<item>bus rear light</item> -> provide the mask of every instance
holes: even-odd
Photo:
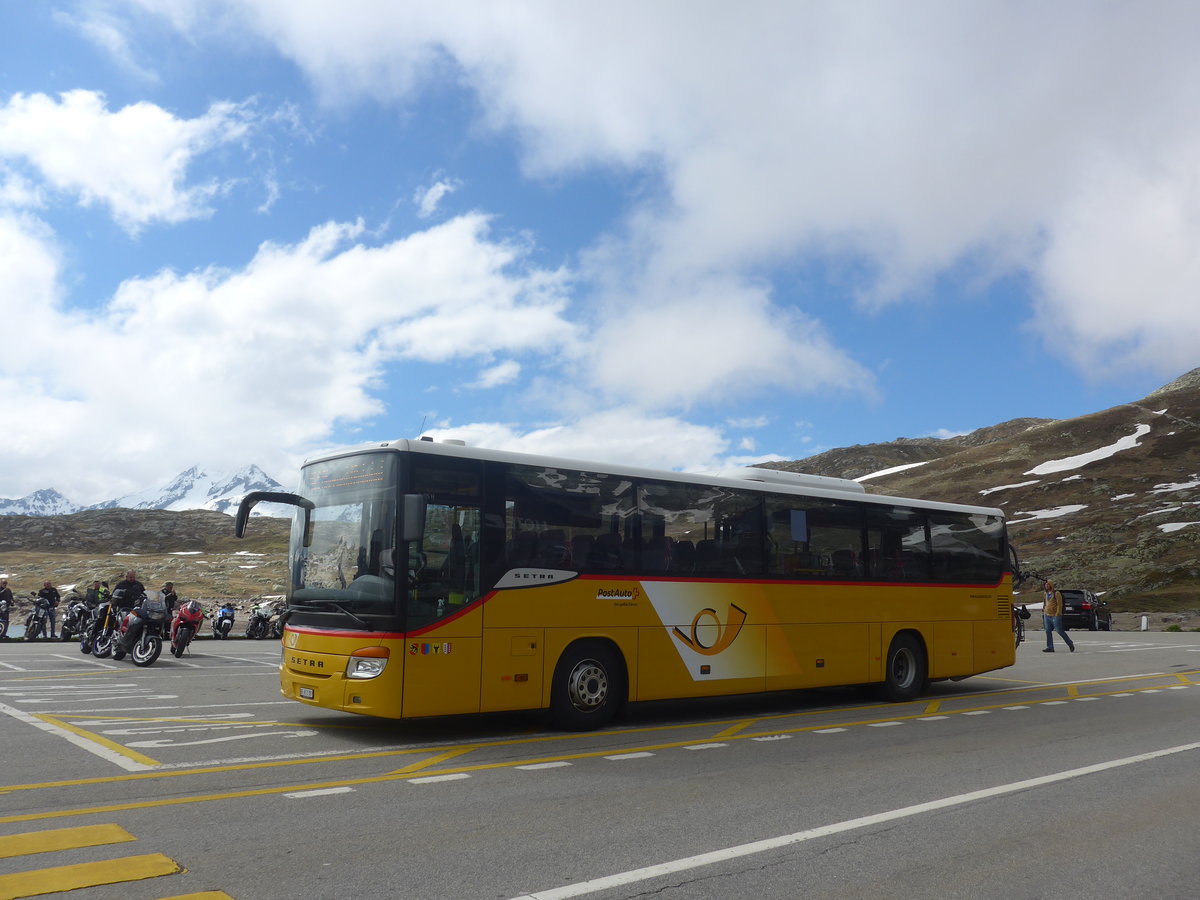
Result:
[[[346,678],[363,680],[378,677],[385,669],[390,653],[389,648],[378,646],[357,649],[348,659],[346,671]]]

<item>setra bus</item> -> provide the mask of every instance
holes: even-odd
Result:
[[[265,501],[295,506],[289,548],[290,583],[280,670],[282,695],[318,707],[392,718],[548,708],[561,728],[582,730],[602,726],[627,702],[875,683],[891,701],[915,699],[933,679],[958,679],[1013,664],[1012,575],[1003,513],[997,509],[867,494],[857,482],[760,468],[730,470],[713,475],[687,474],[466,447],[460,442],[422,438],[369,445],[306,461],[297,493],[253,492],[239,506],[235,531],[242,537],[255,504]]]

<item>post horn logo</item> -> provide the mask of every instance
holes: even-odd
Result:
[[[294,649],[297,643],[298,635],[296,632],[292,631],[287,633],[287,644],[289,648]]]
[[[710,656],[719,654],[728,648],[737,637],[747,617],[746,611],[731,603],[728,612],[728,621],[722,624],[713,608],[704,608],[696,614],[691,625],[690,634],[685,632],[678,627],[674,627],[674,633],[677,638],[697,653]],[[711,618],[711,622],[703,621]]]

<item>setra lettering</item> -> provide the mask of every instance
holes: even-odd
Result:
[[[324,661],[292,655],[289,659],[289,664],[303,668],[324,669]]]

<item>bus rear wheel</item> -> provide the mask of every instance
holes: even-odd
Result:
[[[913,634],[903,633],[895,636],[889,648],[886,663],[885,681],[882,686],[882,693],[885,699],[896,702],[908,701],[917,698],[925,688],[928,672],[926,653],[920,641]]]
[[[569,646],[560,658],[555,670],[551,694],[551,713],[556,725],[565,730],[580,731],[598,728],[608,723],[615,716],[625,699],[625,673],[619,656],[608,644],[598,641],[585,641]]]

